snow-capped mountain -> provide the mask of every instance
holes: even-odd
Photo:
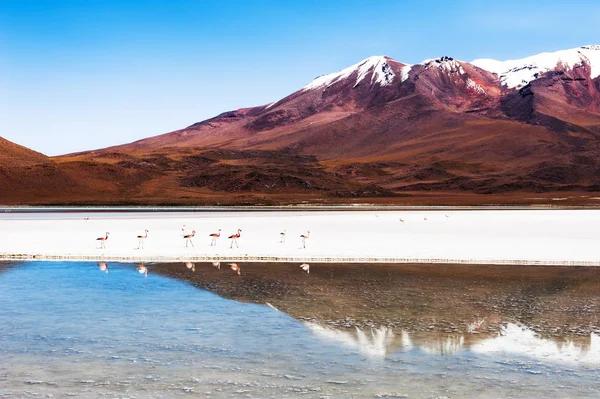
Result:
[[[356,64],[337,72],[324,75],[315,79],[302,89],[305,90],[328,87],[335,83],[352,75],[356,74],[355,81],[353,88],[363,81],[368,74],[370,74],[370,80],[368,83],[372,85],[376,83],[380,86],[387,86],[393,83],[396,78],[396,76],[389,62],[398,63],[387,56],[372,56]],[[408,73],[410,70],[411,65],[404,65],[400,67],[400,74],[399,78],[401,82],[405,81],[408,77]]]
[[[238,150],[283,149],[333,162],[364,162],[371,159],[382,160],[383,164],[404,164],[413,166],[400,168],[403,172],[391,168],[381,174],[391,173],[386,188],[399,187],[398,179],[413,188],[420,188],[423,180],[451,179],[438,187],[493,191],[502,186],[502,190],[532,187],[542,189],[541,181],[551,181],[555,184],[574,184],[582,179],[600,183],[592,169],[570,164],[570,148],[578,148],[580,160],[600,158],[600,100],[600,46],[585,46],[511,61],[479,60],[468,62],[445,56],[410,65],[385,56],[370,57],[340,71],[320,76],[295,92],[269,105],[230,111],[180,130],[122,146],[114,147],[108,151],[150,150],[164,148],[226,148]],[[450,162],[486,165],[477,170],[489,179],[480,186],[465,182],[474,178],[467,170],[453,171],[441,166],[429,167],[434,159],[446,159]],[[509,169],[516,176],[528,175],[524,182],[489,180],[491,171],[505,175]],[[353,166],[348,173],[358,173]]]
[[[600,75],[600,45],[590,45],[572,49],[542,53],[521,59],[503,61],[499,61],[491,59],[476,59],[470,63],[496,74],[499,78],[501,84],[509,88],[519,88],[525,86],[545,73],[556,69],[571,70],[576,67],[589,68],[590,79],[594,79]]]
[[[600,45],[589,45],[571,49],[542,53],[525,58],[503,61],[491,59],[477,59],[468,63],[497,75],[501,85],[507,88],[520,88],[540,77],[544,73],[555,70],[571,70],[576,67],[588,68],[591,80],[600,76]],[[437,67],[450,74],[466,75],[462,66],[466,62],[447,57],[429,59],[415,65],[403,64],[387,56],[373,56],[340,71],[320,76],[305,86],[302,90],[323,89],[353,76],[354,87],[358,85],[368,76],[370,85],[377,83],[380,87],[406,82],[412,69],[417,69],[420,65],[426,68]],[[392,64],[401,64],[401,68],[392,68]],[[481,88],[477,88],[474,84],[469,84],[481,93]]]
[[[488,193],[547,191],[600,191],[600,46],[585,46],[580,48],[540,54],[518,60],[500,61],[486,59],[467,62],[445,56],[410,65],[385,56],[370,57],[340,71],[320,76],[298,90],[271,104],[229,111],[179,130],[115,147],[59,157],[57,163],[36,169],[35,176],[59,179],[63,198],[92,198],[91,186],[105,187],[99,198],[109,194],[121,201],[138,194],[142,203],[166,191],[194,197],[225,198],[236,192],[266,195],[300,193],[321,196],[378,196],[404,192],[441,191]],[[26,166],[5,176],[0,169],[0,192],[3,179],[10,182],[9,192],[26,193],[20,182],[33,182],[32,198],[48,198],[38,180],[25,177],[33,171]]]

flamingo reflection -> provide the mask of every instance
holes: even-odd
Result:
[[[137,266],[137,270],[140,274],[144,274],[145,278],[148,274],[148,270],[147,267],[143,264],[138,264]]]
[[[188,269],[192,271],[193,272],[195,272],[195,264],[191,262],[186,262],[185,265],[187,268]]]
[[[107,273],[108,273],[109,269],[108,265],[104,262],[99,262],[97,266],[98,266],[99,270],[104,272]]]
[[[229,265],[231,269],[239,275],[241,275],[241,267],[236,263],[231,263],[227,265]]]

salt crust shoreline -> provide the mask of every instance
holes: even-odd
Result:
[[[600,266],[600,210],[480,210],[476,212],[465,210],[401,210],[397,211],[283,211],[159,213],[155,212],[109,213],[41,213],[0,215],[0,260],[54,260],[142,262],[232,261],[346,263],[404,263],[580,266]],[[182,230],[188,233],[195,229],[194,247],[185,247]],[[243,229],[237,247],[226,238],[238,229]],[[216,246],[210,246],[209,234],[219,230],[223,231]],[[136,249],[139,243],[136,237],[149,229],[148,238],[144,240],[144,249]],[[100,249],[97,239],[109,231],[106,249]],[[303,248],[300,236],[310,230],[310,237]],[[281,243],[280,234],[286,230],[286,243]]]
[[[222,256],[197,256],[175,257],[157,256],[151,257],[129,256],[98,256],[33,254],[0,254],[0,261],[78,261],[101,262],[144,263],[205,262],[257,262],[270,263],[301,262],[324,263],[378,263],[401,264],[448,264],[457,265],[461,264],[470,265],[503,265],[526,266],[570,266],[585,267],[600,266],[600,262],[592,261],[585,261],[547,260],[542,261],[530,260],[512,260],[508,259],[504,260],[453,259],[379,258],[341,257],[279,257],[257,256],[236,256],[232,257]]]

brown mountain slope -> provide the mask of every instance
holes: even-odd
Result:
[[[128,203],[129,193],[152,176],[152,172],[130,168],[128,164],[121,164],[109,165],[93,161],[61,162],[4,139],[0,137],[0,203],[7,204],[40,204],[73,203],[89,202],[94,203]]]
[[[0,137],[0,167],[6,167],[25,166],[45,163],[49,163],[49,158],[42,154],[19,145]]]
[[[532,124],[540,124],[557,131],[586,132],[600,133],[600,78],[591,79],[589,70],[581,66],[577,66],[572,69],[566,69],[559,67],[554,71],[545,74],[519,90],[508,94],[502,99],[502,107],[505,114],[517,120]]]

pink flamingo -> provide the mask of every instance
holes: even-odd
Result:
[[[143,250],[144,246],[144,241],[148,236],[148,231],[149,230],[145,229],[145,234],[143,235],[138,235],[137,237],[139,241],[138,242],[138,249],[140,249],[140,245]]]
[[[195,235],[195,229],[194,231],[193,229],[191,234],[187,234],[182,237],[186,240],[186,247],[188,247],[188,241],[194,248],[194,245],[192,241],[192,237],[196,236]]]
[[[238,244],[237,243],[237,239],[242,235],[240,234],[242,230],[241,229],[237,229],[237,233],[228,237],[228,238],[232,240],[231,243],[230,247],[231,249],[234,242],[236,243],[236,247],[239,248]]]
[[[101,250],[103,247],[104,249],[106,248],[105,243],[109,236],[109,232],[106,232],[104,237],[100,237],[95,240],[100,241],[100,246]]]
[[[219,228],[217,233],[213,233],[209,234],[209,237],[212,237],[212,240],[210,245],[212,246],[216,245],[217,240],[220,236],[221,232],[221,228],[220,230]]]
[[[305,235],[300,235],[302,241],[303,247],[304,248],[306,248],[306,240],[310,238],[310,231],[307,230],[307,234]]]

